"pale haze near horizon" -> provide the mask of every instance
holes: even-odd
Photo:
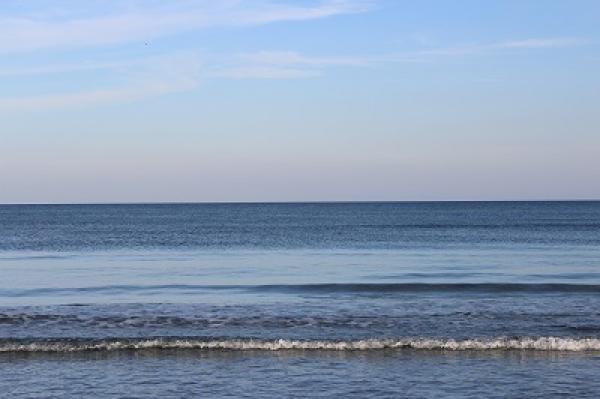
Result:
[[[0,6],[0,203],[405,200],[599,199],[600,191],[600,3],[593,1],[398,2],[389,0],[255,1],[30,1],[4,0]]]

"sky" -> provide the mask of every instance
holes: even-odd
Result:
[[[593,0],[418,1],[376,0],[0,0],[0,203],[194,202],[233,201],[300,201],[600,199],[600,2]]]

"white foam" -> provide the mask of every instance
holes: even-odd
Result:
[[[234,351],[255,350],[275,351],[282,350],[310,350],[355,351],[393,349],[438,350],[456,351],[513,350],[557,351],[600,351],[600,338],[523,337],[517,338],[498,337],[499,338],[466,339],[462,340],[450,339],[415,338],[389,339],[375,339],[344,341],[312,340],[291,340],[287,339],[269,340],[241,339],[184,339],[166,338],[131,340],[130,339],[93,341],[66,341],[6,342],[0,343],[0,352],[61,352],[106,351],[158,349],[230,350]]]

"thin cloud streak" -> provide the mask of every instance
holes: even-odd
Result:
[[[347,57],[333,56],[325,57],[309,56],[291,51],[260,51],[255,53],[242,54],[229,61],[231,65],[218,67],[211,73],[209,77],[240,79],[298,79],[316,77],[322,75],[325,68],[338,67],[355,67],[371,65],[371,60],[366,57]]]
[[[149,84],[144,85],[102,90],[95,90],[73,93],[55,94],[4,99],[0,99],[0,112],[42,110],[48,110],[96,105],[137,100],[150,96],[156,96],[179,91],[189,90],[190,86],[181,86],[165,84]]]
[[[326,57],[308,56],[291,51],[261,51],[255,53],[242,55],[240,58],[248,62],[271,65],[282,65],[286,66],[293,65],[300,65],[312,67],[337,66],[364,66],[373,63],[368,57],[352,57],[330,56]]]
[[[586,44],[586,41],[580,39],[572,38],[531,38],[533,39],[519,40],[500,43],[495,47],[503,48],[526,49],[550,48],[565,47],[570,47],[582,45]]]
[[[579,38],[530,38],[526,39],[488,43],[484,43],[428,49],[419,51],[413,53],[415,59],[419,57],[438,56],[450,56],[471,55],[491,53],[503,50],[525,50],[546,49],[572,47],[584,45],[588,43],[587,41]]]
[[[213,72],[210,77],[220,78],[241,79],[299,79],[316,77],[321,75],[322,71],[286,67],[266,66],[249,66],[245,67],[235,67]]]
[[[0,77],[19,76],[47,75],[68,73],[70,72],[93,71],[116,69],[120,69],[130,67],[136,63],[133,61],[127,61],[123,62],[100,62],[92,63],[88,62],[65,64],[58,64],[42,66],[27,67],[0,69]]]

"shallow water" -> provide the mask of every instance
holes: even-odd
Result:
[[[593,375],[600,358],[600,202],[229,204],[0,206],[0,374],[0,392],[31,397],[121,397],[125,386],[129,397],[206,395],[262,397],[336,395],[370,397],[407,395],[414,397],[514,397],[600,396],[600,387]]]
[[[487,353],[472,352],[450,353],[433,351],[401,352],[392,351],[364,352],[244,352],[150,351],[126,352],[98,352],[83,354],[31,355],[15,354],[0,358],[0,370],[5,378],[0,379],[0,389],[11,397],[138,397],[265,397],[269,398],[292,397],[351,397],[480,398],[528,397],[533,398],[563,397],[596,398],[600,389],[597,373],[600,358],[591,354],[533,353],[496,351]]]

